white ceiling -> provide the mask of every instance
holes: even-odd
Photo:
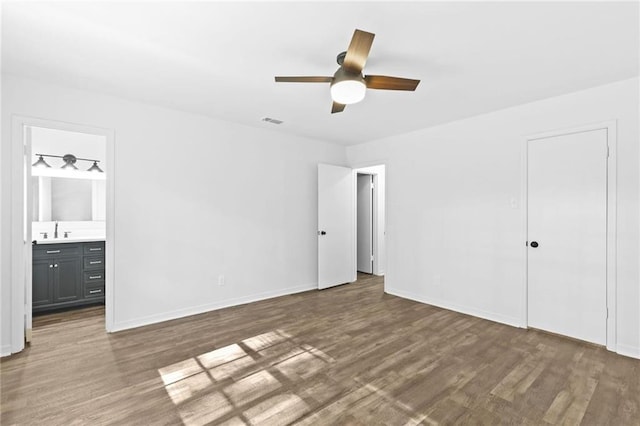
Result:
[[[141,2],[86,2],[4,3],[2,15],[2,71],[63,85],[106,93],[246,124],[350,145],[410,131],[511,106],[632,77],[638,75],[638,2],[499,3],[479,2],[358,2],[348,3],[326,2]],[[364,73],[422,79],[416,93],[369,90],[363,103],[348,106],[344,113],[330,115],[331,102],[328,84],[275,84],[274,75],[332,75],[336,69],[335,56],[346,48],[355,27],[377,34]],[[285,121],[279,126],[259,121],[266,116]]]

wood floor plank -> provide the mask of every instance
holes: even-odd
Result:
[[[640,361],[619,356],[597,346],[533,330],[523,330],[384,294],[382,278],[360,273],[358,282],[326,290],[291,295],[112,334],[104,333],[104,308],[97,307],[34,317],[33,342],[22,353],[0,360],[1,400],[1,423],[23,425],[165,425],[185,424],[270,425],[299,424],[384,425],[519,424],[640,425]]]

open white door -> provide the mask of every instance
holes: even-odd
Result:
[[[33,199],[32,176],[31,170],[32,164],[32,152],[31,148],[32,144],[32,126],[24,126],[24,143],[25,147],[24,152],[24,169],[25,173],[24,182],[24,195],[25,205],[24,230],[25,288],[25,342],[31,342],[32,338],[32,269],[29,265],[32,265],[32,223]]]
[[[354,253],[355,252],[354,223],[355,186],[353,169],[325,164],[318,164],[318,288],[323,289],[337,285],[355,281],[356,277]]]

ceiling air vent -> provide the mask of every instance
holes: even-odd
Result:
[[[260,120],[266,122],[267,122],[278,125],[282,124],[283,122],[284,121],[268,117],[264,117]]]

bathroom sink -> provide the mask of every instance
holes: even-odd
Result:
[[[86,242],[101,241],[105,241],[105,236],[73,236],[75,237],[60,238],[56,238],[38,239],[34,240],[38,245],[43,244],[52,244],[69,243]]]

